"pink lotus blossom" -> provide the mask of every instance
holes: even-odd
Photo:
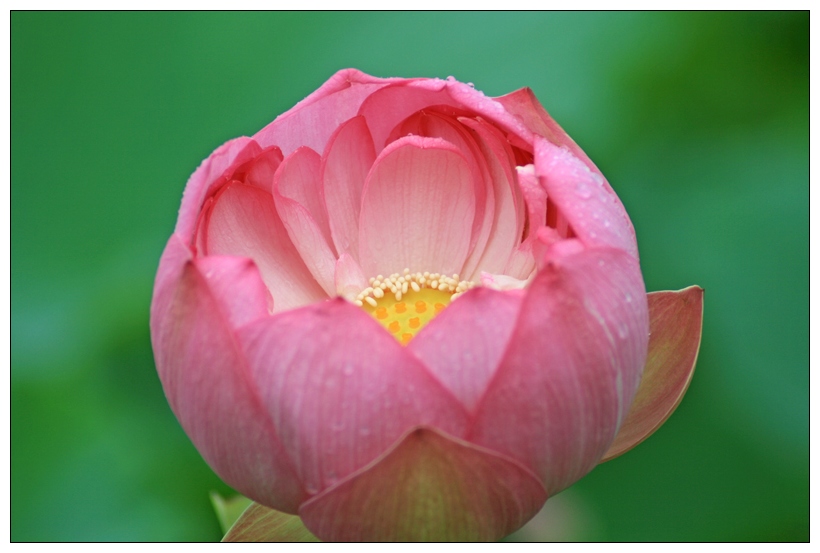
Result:
[[[599,170],[543,109],[528,88],[495,99],[453,79],[379,79],[351,69],[339,72],[319,89],[253,136],[228,141],[202,163],[187,183],[177,223],[160,261],[151,311],[152,340],[159,374],[172,409],[207,463],[229,484],[261,505],[297,515],[318,538],[330,540],[498,539],[523,526],[552,495],[572,485],[601,461],[629,449],[654,431],[676,406],[691,379],[700,338],[702,289],[646,295],[634,229],[621,202]],[[649,356],[653,378],[641,379]]]

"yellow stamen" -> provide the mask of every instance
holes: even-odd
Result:
[[[395,273],[387,277],[380,275],[369,279],[369,286],[356,297],[355,303],[363,308],[396,337],[401,344],[405,345],[431,320],[456,298],[469,289],[475,286],[473,282],[460,280],[456,273],[450,277],[437,273],[410,273],[409,269],[405,269],[402,274]]]

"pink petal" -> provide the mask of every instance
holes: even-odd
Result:
[[[347,69],[338,72],[320,88],[257,133],[253,138],[264,147],[277,145],[286,156],[301,146],[306,146],[316,151],[324,151],[327,141],[336,129],[343,123],[356,115],[363,101],[369,96],[381,88],[393,82],[401,82],[405,79],[382,79],[369,76],[354,69]]]
[[[278,169],[274,179],[274,191],[287,198],[301,205],[314,221],[326,243],[331,244],[330,229],[321,178],[321,158],[317,153],[309,148],[299,148],[285,159]]]
[[[508,111],[498,98],[487,97],[484,93],[475,89],[472,85],[459,82],[452,78],[448,78],[446,89],[448,94],[457,104],[482,116],[510,134],[507,138],[515,145],[520,145],[528,149],[527,145],[531,145],[533,138],[532,132],[517,118]],[[413,86],[424,86],[424,83],[412,83]]]
[[[637,260],[620,250],[596,249],[565,256],[551,255],[530,286],[522,303],[517,324],[495,377],[478,409],[470,440],[519,460],[542,479],[549,494],[554,494],[575,482],[596,465],[611,443],[628,409],[639,383],[646,356],[649,326],[642,277]]]
[[[271,195],[255,187],[237,183],[233,183],[221,191],[214,204],[207,229],[207,255],[230,255],[252,258],[259,268],[262,277],[274,300],[274,311],[280,311],[326,299],[327,295],[313,278],[292,243],[276,211]]]
[[[473,271],[467,270],[467,278],[475,281],[479,272],[500,273],[512,251],[521,239],[524,222],[524,203],[521,196],[521,192],[515,184],[515,176],[512,171],[514,158],[506,139],[496,128],[481,120],[461,118],[461,123],[473,130],[482,156],[487,162],[490,175],[492,202],[494,209],[488,240]]]
[[[466,292],[425,326],[406,347],[424,362],[429,371],[453,393],[469,411],[473,411],[495,373],[513,330],[521,302],[521,296],[499,292],[485,288],[476,288]]]
[[[231,527],[221,541],[226,542],[277,542],[282,543],[305,542],[315,542],[319,541],[304,525],[299,517],[274,510],[253,502],[241,515]]]
[[[592,171],[600,174],[599,170],[583,151],[555,121],[542,106],[530,88],[523,88],[506,95],[495,98],[509,113],[516,117],[532,132],[545,138],[550,142],[556,145],[566,147],[574,156],[582,161]]]
[[[212,292],[216,297],[224,298],[223,313],[230,327],[237,328],[261,318],[269,315],[273,310],[273,298],[262,280],[259,272],[252,260],[245,258],[214,256],[196,259],[196,266],[206,279]]]
[[[538,178],[535,174],[534,166],[529,165],[522,167],[517,167],[517,176],[519,185],[526,203],[527,213],[527,237],[535,235],[540,229],[546,225],[547,203],[547,194],[541,186]]]
[[[534,241],[531,239],[527,239],[514,249],[506,263],[502,272],[504,274],[520,280],[528,280],[533,274],[536,268],[536,263],[533,252]]]
[[[244,179],[245,183],[259,188],[267,193],[271,193],[273,185],[274,177],[276,171],[283,160],[283,155],[281,151],[278,147],[273,146],[269,148],[252,161]]]
[[[444,90],[445,82],[434,79],[424,79],[420,81],[406,81],[387,86],[372,94],[362,103],[359,113],[365,117],[372,134],[374,144],[377,152],[386,147],[388,137],[396,126],[408,117],[422,109],[431,106],[448,105],[453,106],[457,105]],[[424,87],[410,86],[423,81]]]
[[[682,399],[693,376],[701,340],[703,312],[703,290],[696,285],[676,292],[656,292],[648,294],[650,326],[650,335],[647,360],[642,379],[628,414],[613,443],[602,460],[607,461],[624,453],[637,445],[654,433],[672,414]]]
[[[369,463],[412,427],[418,424],[432,424],[456,435],[462,434],[466,423],[466,414],[458,404],[391,335],[363,310],[341,298],[305,308],[286,312],[243,328],[240,336],[249,360],[256,387],[263,395],[263,402],[308,492],[314,495]]]
[[[275,174],[273,196],[276,209],[283,222],[293,244],[313,276],[329,297],[335,294],[334,276],[336,257],[331,245],[330,233],[321,185],[319,155],[308,148],[299,148],[284,160]]]
[[[469,253],[461,274],[472,274],[475,267],[484,251],[491,232],[495,207],[495,201],[491,177],[482,153],[473,137],[469,133],[455,118],[455,114],[446,114],[441,107],[421,111],[410,117],[395,129],[392,136],[399,137],[411,134],[432,138],[440,138],[452,145],[462,154],[469,165],[474,179],[475,215],[472,226]]]
[[[215,260],[187,260],[180,240],[172,238],[162,259],[160,271],[164,276],[179,275],[175,281],[165,280],[155,294],[152,310],[152,337],[157,367],[168,401],[184,429],[210,466],[230,485],[248,497],[285,511],[294,512],[305,497],[305,493],[253,388],[249,383],[247,365],[236,343],[232,322],[256,318],[266,314],[266,296],[255,267],[248,259],[226,258]],[[224,286],[228,282],[234,282],[235,289]],[[235,305],[236,297],[241,297],[240,306]]]
[[[328,211],[331,234],[337,253],[350,252],[358,256],[358,224],[361,206],[361,196],[365,180],[376,156],[372,140],[364,118],[358,116],[343,124],[331,138],[322,159],[321,178]]]
[[[416,428],[377,461],[337,486],[306,502],[300,509],[300,516],[307,527],[322,539],[332,541],[495,541],[518,529],[537,513],[547,497],[543,488],[531,472],[503,456],[427,428]]]
[[[257,143],[248,137],[240,137],[224,144],[203,161],[188,181],[186,185],[177,223],[174,232],[187,241],[192,240],[200,215],[201,209],[206,198],[227,181],[236,167],[252,159],[260,153],[261,149]]]
[[[634,229],[624,208],[617,196],[602,176],[592,170],[566,148],[557,146],[541,138],[537,138],[535,144],[535,170],[550,200],[556,204],[576,235],[588,246],[609,246],[624,250],[637,259],[638,252]]]
[[[460,272],[468,253],[475,208],[473,176],[465,159],[452,145],[440,139],[411,136],[394,142],[380,154],[365,184],[359,228],[360,250],[359,260],[365,273],[370,276],[400,272],[405,268],[449,274]]]

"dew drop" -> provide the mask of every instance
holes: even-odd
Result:
[[[369,428],[364,428],[364,427],[359,429],[359,435],[363,437],[369,436],[371,432]]]
[[[626,339],[629,333],[628,329],[626,325],[622,323],[621,323],[617,325],[617,332],[618,336],[622,339]]]
[[[606,264],[605,263],[603,259],[599,259],[598,262],[597,262],[600,267],[602,267]]]
[[[632,301],[632,296],[631,294],[627,292],[625,295],[625,298],[624,298],[627,303],[631,303]]]
[[[305,490],[309,495],[313,495],[317,493],[319,491],[317,487],[311,484],[306,484],[305,486]]]
[[[353,367],[349,365],[346,365],[343,369],[343,371],[342,371],[345,376],[351,376],[353,373]]]
[[[588,185],[584,181],[580,181],[576,183],[576,191],[579,197],[583,199],[589,199],[592,195],[592,191]]]

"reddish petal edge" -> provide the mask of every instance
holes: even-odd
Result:
[[[650,436],[670,417],[681,401],[693,377],[702,335],[703,305],[704,290],[696,285],[677,291],[654,292],[647,295],[650,317],[650,339],[647,359],[641,383],[628,414],[613,443],[600,462],[605,462],[618,456],[633,448]]]
[[[315,542],[319,541],[304,525],[298,516],[285,513],[266,507],[257,503],[252,503],[235,522],[223,537],[222,542]]]
[[[547,498],[546,492],[535,475],[518,463],[495,452],[458,439],[432,428],[417,427],[406,434],[370,465],[301,505],[299,512],[305,525],[319,538],[331,541],[495,541],[520,528],[537,513]]]

